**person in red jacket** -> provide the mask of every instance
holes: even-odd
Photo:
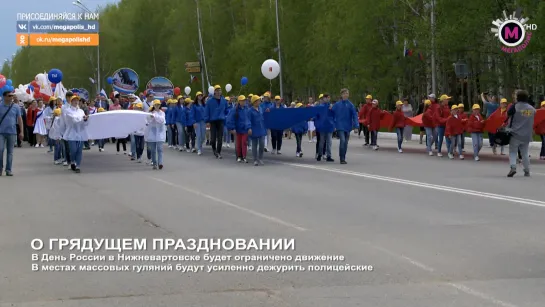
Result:
[[[424,105],[424,110],[422,118],[422,123],[424,127],[426,134],[426,146],[429,156],[433,156],[432,146],[435,142],[434,130],[435,128],[434,115],[434,111],[432,107],[432,103],[431,100],[425,100]]]
[[[437,156],[442,158],[442,146],[445,134],[446,124],[447,120],[450,116],[449,101],[451,97],[447,95],[443,95],[439,98],[440,104],[436,111],[434,115],[435,124],[437,128]],[[451,147],[450,146],[450,138],[446,138],[447,148]],[[457,104],[456,107],[457,110]]]
[[[537,135],[540,135],[542,144],[541,147],[540,156],[540,160],[545,160],[545,120],[542,121],[537,123],[535,123],[534,130]],[[541,110],[545,110],[545,101],[542,101],[540,105],[541,106]],[[545,112],[545,111],[541,111],[544,112]]]
[[[369,131],[367,127],[366,120],[367,114],[368,116],[369,111],[372,107],[372,101],[373,99],[371,95],[367,95],[365,101],[366,99],[366,103],[360,108],[359,114],[358,112],[358,117],[360,124],[360,128],[358,134],[359,135],[360,135],[362,130],[364,132],[365,142],[366,143],[362,146],[369,146],[369,140],[370,136]]]
[[[459,157],[462,161],[464,158],[461,147],[461,139],[463,132],[463,123],[461,118],[459,114],[458,105],[453,105],[451,111],[451,116],[447,119],[446,123],[445,132],[445,137],[449,140],[447,145],[448,149],[448,155],[449,159],[454,159],[454,148],[457,144],[458,148],[458,152],[460,153]]]
[[[393,118],[392,123],[390,127],[390,131],[391,131],[395,128],[396,129],[398,148],[398,152],[402,154],[402,147],[405,124],[405,116],[403,112],[402,111],[403,102],[397,100],[396,105],[396,109],[393,113]]]
[[[371,145],[374,150],[378,150],[377,140],[378,134],[380,127],[380,120],[384,117],[384,112],[378,108],[378,100],[372,100],[372,106],[367,115],[366,118],[371,139]]]
[[[462,152],[466,153],[465,152],[465,136],[466,128],[468,117],[464,109],[464,104],[462,103],[458,105],[458,112],[460,116],[460,118],[464,121],[465,119],[465,122],[463,124],[464,128],[464,132],[462,135],[462,141],[461,139],[462,145]]]
[[[474,104],[472,108],[472,113],[469,118],[466,127],[466,131],[471,134],[473,149],[473,156],[475,161],[480,161],[479,154],[483,146],[483,133],[485,122],[485,120],[481,112],[480,106],[478,104]]]

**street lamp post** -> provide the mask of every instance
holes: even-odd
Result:
[[[277,35],[278,61],[280,68],[279,78],[280,92],[280,97],[284,98],[283,94],[283,90],[282,71],[282,64],[281,51],[280,40],[279,21],[279,20],[278,0],[276,0],[276,17]]]
[[[97,86],[97,92],[96,90],[97,95],[100,93],[101,89],[101,83],[100,64],[100,44],[98,41],[97,48],[97,69],[96,67],[97,73],[97,78],[96,82]],[[80,1],[82,0],[76,0],[77,1],[72,4],[78,7],[89,13],[93,12]]]

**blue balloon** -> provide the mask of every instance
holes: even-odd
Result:
[[[28,88],[31,93],[34,92],[34,87],[31,85],[29,85]]]
[[[248,84],[248,78],[246,77],[242,77],[241,80],[241,85],[243,86]]]
[[[51,69],[48,74],[48,77],[49,81],[56,84],[61,82],[63,77],[63,76],[62,72],[58,69]]]
[[[107,79],[107,83],[111,85],[112,83],[113,85],[113,78],[112,77],[108,77]]]
[[[13,80],[9,79],[6,81],[6,85],[12,86],[12,81]]]
[[[13,92],[14,90],[14,88],[11,84],[9,87],[9,92]]]

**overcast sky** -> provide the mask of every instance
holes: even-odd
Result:
[[[16,27],[17,13],[51,13],[74,12],[80,12],[82,11],[72,4],[73,0],[51,0],[47,1],[41,0],[22,0],[16,1],[10,0],[2,1],[0,12],[0,25],[2,25],[2,31],[0,31],[0,38],[2,43],[0,43],[0,60],[3,62],[6,58],[11,59],[11,56],[17,51],[16,40]],[[119,0],[79,0],[83,3],[92,11],[95,11],[97,7],[106,5],[110,3],[115,3]],[[48,48],[46,47],[36,47],[39,48]]]

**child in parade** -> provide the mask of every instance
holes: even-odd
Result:
[[[442,157],[443,156],[441,152],[445,134],[446,127],[446,123],[449,117],[450,117],[451,111],[449,107],[449,101],[451,97],[447,95],[443,95],[439,98],[440,104],[436,108],[436,110],[434,114],[434,118],[435,124],[437,131],[437,157]],[[447,138],[446,143],[448,149],[450,140],[450,139]]]
[[[432,144],[433,145],[435,141],[433,132],[435,128],[434,113],[431,100],[427,99],[424,103],[424,109],[422,119],[422,123],[425,131],[426,137],[426,145],[427,151],[429,156],[433,156]]]
[[[146,135],[146,139],[151,152],[152,165],[154,170],[163,169],[163,144],[166,137],[166,125],[165,113],[161,107],[161,101],[157,99],[153,101],[153,106],[150,110],[150,114],[147,123]]]
[[[384,111],[380,110],[378,106],[378,100],[374,99],[372,102],[372,106],[368,113],[367,118],[367,123],[371,139],[371,145],[374,151],[379,149],[377,144],[378,132],[380,129],[380,122],[384,115]]]
[[[303,135],[305,135],[308,131],[308,121],[305,120],[291,127],[291,131],[295,134],[296,144],[296,157],[303,157],[302,143]],[[300,108],[304,106],[300,102],[296,104],[295,108]]]
[[[184,123],[186,135],[185,144],[187,154],[188,153],[192,152],[192,153],[196,152],[195,147],[195,135],[194,126],[196,122],[194,117],[193,106],[194,101],[190,98],[186,98],[184,102],[185,102],[184,107],[185,119]]]
[[[464,128],[464,133],[462,134],[461,143],[462,152],[465,152],[465,138],[466,126],[468,118],[467,114],[465,112],[463,103],[462,103],[458,105],[458,109],[459,117],[462,119]]]
[[[317,130],[319,134],[319,140],[317,154],[319,155],[316,157],[317,161],[321,161],[323,155],[326,157],[325,161],[330,162],[334,162],[334,159],[332,159],[331,149],[333,133],[335,129],[335,117],[333,112],[329,108],[331,105],[330,98],[331,100],[330,94],[326,93],[322,95],[322,107],[327,108],[327,112],[325,116],[318,115],[315,120]]]
[[[232,108],[227,118],[226,125],[228,129],[232,133],[236,133],[235,141],[235,145],[237,160],[237,162],[241,162],[248,163],[247,158],[246,160],[247,151],[248,131],[251,127],[251,123],[249,118],[249,114],[250,110],[246,105],[246,98],[244,95],[240,95],[237,100],[239,101],[234,108]]]
[[[393,118],[390,130],[391,131],[395,128],[397,136],[398,152],[402,154],[402,145],[404,137],[405,121],[405,116],[403,110],[402,112],[403,102],[401,101],[397,101],[396,104],[396,110],[393,114]]]
[[[74,95],[70,101],[70,107],[64,110],[65,116],[64,118],[66,129],[63,135],[63,139],[67,140],[69,144],[70,155],[71,159],[71,168],[75,173],[80,173],[80,168],[82,161],[83,143],[88,140],[87,129],[88,119],[88,115],[85,115],[84,111],[79,107],[79,97]]]
[[[272,154],[276,154],[281,155],[281,150],[283,138],[283,130],[271,130],[270,133],[271,131]],[[285,106],[281,101],[281,97],[279,96],[275,96],[275,101],[271,104],[271,109],[276,109],[285,108]]]
[[[144,149],[144,143],[145,145],[144,138],[145,130],[143,127],[143,129],[136,131],[133,133],[135,146],[135,154],[136,162],[138,163],[142,163],[142,157]],[[138,102],[133,105],[133,110],[138,111],[142,111],[143,113],[143,104],[144,103]]]
[[[186,136],[184,124],[185,119],[184,100],[183,96],[179,95],[177,99],[176,105],[174,110],[173,121],[174,123],[178,141],[177,148],[180,152],[183,152],[185,148],[185,140]]]
[[[469,118],[467,124],[467,131],[471,134],[473,149],[473,155],[475,162],[480,160],[479,154],[483,146],[483,133],[485,122],[484,116],[482,116],[480,107],[478,104],[474,104],[472,108],[472,113]]]
[[[500,116],[501,117],[501,121],[503,122],[507,121],[508,102],[506,98],[502,98],[500,101],[500,107],[493,113],[495,117],[496,116]],[[493,147],[493,154],[497,156],[497,149],[498,145],[494,143],[492,147]],[[500,146],[500,155],[505,155],[504,148],[505,150],[505,146]],[[498,112],[495,115],[494,113]]]
[[[248,130],[248,134],[251,140],[252,144],[252,151],[254,162],[254,166],[264,165],[263,158],[264,149],[265,145],[265,138],[267,134],[267,131],[265,127],[263,115],[260,110],[261,99],[258,95],[254,95],[251,101],[253,106],[250,110],[248,115],[250,123],[250,129]]]
[[[54,142],[54,164],[59,165],[65,162],[64,148],[64,144],[61,139],[62,137],[62,133],[61,129],[62,125],[61,118],[61,110],[62,109],[58,108],[53,111],[48,138]]]
[[[453,105],[451,109],[451,116],[447,119],[446,123],[445,132],[445,136],[447,139],[448,155],[449,159],[454,159],[454,148],[457,144],[458,148],[458,152],[460,153],[459,157],[462,161],[464,158],[461,147],[461,139],[463,132],[463,123],[461,118],[458,112],[459,112],[458,105]]]
[[[195,121],[194,127],[196,135],[197,151],[198,156],[202,155],[202,147],[205,140],[206,130],[206,125],[204,121],[204,107],[205,109],[204,101],[202,98],[202,93],[197,91],[197,97],[194,105],[192,109],[193,117]]]
[[[165,116],[166,124],[168,128],[167,134],[168,148],[175,148],[175,136],[176,128],[175,115],[176,105],[177,101],[173,99],[168,99],[167,102],[167,108],[165,112]]]
[[[225,118],[224,127],[224,131],[223,136],[224,138],[222,146],[225,147],[230,148],[230,144],[232,140],[231,138],[232,136],[229,132],[226,126],[226,120]],[[228,115],[233,107],[233,98],[227,95],[225,98],[227,102],[227,106],[225,110],[226,117]]]
[[[105,151],[104,147],[106,140],[104,139],[98,139],[100,140],[96,140],[96,141],[98,145],[99,152],[103,152]],[[99,113],[105,112],[106,111],[105,109],[101,107],[102,108],[98,108],[97,111]]]

